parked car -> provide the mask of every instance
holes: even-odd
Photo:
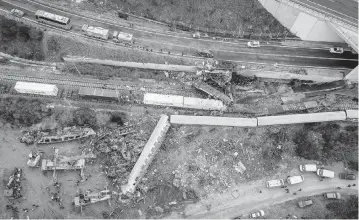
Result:
[[[307,206],[313,205],[313,201],[309,199],[310,200],[307,200],[299,201],[298,204],[300,208],[303,208]]]
[[[260,47],[260,42],[258,41],[251,41],[247,43],[247,46],[250,47]]]
[[[283,179],[275,179],[277,180],[272,180],[266,181],[266,186],[267,188],[278,187],[284,186],[285,184]]]
[[[351,180],[355,180],[356,178],[355,174],[349,173],[339,173],[339,178],[342,179]]]
[[[287,178],[287,180],[288,184],[289,184],[291,185],[300,183],[304,181],[304,177],[301,175],[299,176],[292,176]]]
[[[252,213],[249,215],[249,218],[258,218],[264,216],[265,214],[263,210],[259,210],[259,211]]]
[[[25,13],[23,11],[16,9],[12,9],[10,12],[11,14],[17,17],[23,17]]]
[[[304,165],[299,165],[299,170],[303,172],[305,171],[310,172],[316,172],[318,168],[317,164],[306,164]]]
[[[212,58],[215,56],[209,51],[199,51],[197,54],[202,57],[208,58]]]
[[[317,175],[321,177],[334,178],[334,172],[332,171],[321,168],[322,169],[318,169],[317,171]]]
[[[330,50],[330,53],[342,54],[344,51],[344,49],[340,47],[333,47],[335,48],[330,48],[329,52]]]
[[[328,193],[324,193],[323,196],[327,199],[341,199],[341,197],[340,193],[336,192],[332,192]]]

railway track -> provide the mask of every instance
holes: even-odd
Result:
[[[83,87],[98,88],[102,88],[116,90],[125,92],[129,92],[136,94],[153,93],[157,93],[169,95],[177,95],[192,96],[197,93],[191,89],[160,88],[156,88],[149,86],[143,85],[139,85],[132,83],[127,82],[122,84],[108,83],[104,82],[100,82],[93,80],[79,80],[71,78],[55,77],[39,77],[35,76],[13,75],[0,75],[0,79],[10,81],[20,81],[41,83],[50,84],[62,85],[74,87]]]

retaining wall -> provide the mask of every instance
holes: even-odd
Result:
[[[127,67],[136,68],[149,69],[156,70],[177,71],[192,72],[196,72],[198,68],[195,66],[173,65],[162,64],[148,63],[126,62],[117,61],[113,60],[105,60],[90,58],[79,57],[73,56],[67,56],[63,58],[65,62],[78,63],[88,63],[113,66]]]

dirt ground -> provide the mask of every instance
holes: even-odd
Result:
[[[319,196],[303,197],[280,204],[277,204],[266,208],[266,213],[272,219],[280,219],[285,217],[291,215],[291,218],[298,217],[296,218],[317,219],[328,219],[328,217],[332,212],[326,208],[326,204],[334,200],[329,200],[325,199],[322,195],[317,195]],[[299,207],[298,204],[299,201],[309,200],[310,198],[313,202],[313,205],[302,208]],[[342,193],[342,200],[346,200],[349,195]],[[339,218],[341,216],[336,216]]]
[[[99,0],[84,1],[78,4],[68,0],[56,1],[52,0],[51,3],[67,7],[79,8],[85,10],[94,11],[104,13],[111,11],[121,10],[126,12],[130,12],[136,15],[159,21],[168,22],[177,21],[200,28],[207,28],[215,33],[215,29],[223,31],[232,32],[244,31],[258,33],[284,34],[287,30],[268,12],[261,5],[257,0],[234,1],[208,0],[180,0],[175,1],[155,0],[150,1],[128,0],[127,1],[119,0],[97,1]]]
[[[2,195],[5,186],[3,180],[1,183],[0,206],[0,218],[11,218],[12,213],[11,210],[6,210],[6,205],[11,204],[19,209],[19,218],[25,218],[29,215],[30,219],[41,218],[47,218],[51,219],[58,218],[102,218],[102,211],[109,211],[111,207],[106,203],[100,203],[90,208],[84,208],[83,216],[72,206],[72,201],[78,189],[87,190],[85,189],[101,190],[107,185],[107,179],[96,164],[87,166],[84,174],[88,176],[88,180],[76,186],[76,181],[80,179],[80,171],[58,172],[58,180],[61,184],[59,195],[63,200],[64,209],[60,209],[59,204],[51,200],[50,192],[56,192],[56,188],[52,184],[52,171],[44,174],[37,168],[31,168],[26,165],[27,159],[32,147],[19,142],[18,138],[21,134],[19,129],[14,130],[7,124],[1,124],[0,133],[0,166],[3,173],[4,177],[8,178],[12,171],[15,167],[23,169],[24,177],[21,184],[23,198],[10,201]],[[79,143],[75,142],[40,146],[39,148],[45,152],[45,157],[51,157],[53,154],[53,147],[59,148],[60,153],[68,156],[80,154]],[[49,191],[45,190],[47,186],[51,189]],[[27,212],[23,211],[26,208],[30,210]],[[37,209],[34,205],[38,205]]]

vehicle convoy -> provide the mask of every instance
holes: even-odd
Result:
[[[104,28],[100,27],[89,26],[88,24],[84,24],[82,27],[82,31],[83,31],[85,35],[96,38],[98,38],[106,40],[109,38],[109,30]]]
[[[292,176],[287,178],[287,180],[288,184],[289,184],[291,185],[300,183],[304,181],[304,177],[301,175],[299,176]]]
[[[128,33],[122,32],[114,31],[112,36],[112,40],[117,43],[123,43],[127,45],[132,45],[134,42],[133,35]]]
[[[341,197],[340,193],[336,192],[331,192],[329,193],[325,193],[323,194],[324,198],[329,199],[341,199]]]
[[[39,22],[49,24],[58,27],[68,30],[71,29],[72,26],[70,24],[70,18],[59,15],[58,15],[40,10],[37,10],[35,14],[35,17]]]
[[[339,177],[340,179],[351,180],[355,180],[356,178],[355,174],[351,173],[339,173]]]
[[[322,168],[323,169],[318,169],[317,171],[317,175],[321,177],[332,178],[334,178],[334,172],[329,170],[324,169]]]
[[[313,201],[309,199],[310,200],[307,200],[299,201],[298,204],[300,208],[304,208],[304,207],[313,205]]]
[[[335,48],[330,48],[329,52],[330,50],[330,53],[332,53],[340,54],[344,53],[344,49],[340,47],[333,47]]]
[[[249,41],[247,44],[248,47],[255,48],[260,47],[260,42],[258,41]]]
[[[249,218],[254,218],[252,219],[257,218],[264,216],[265,214],[263,210],[259,210],[259,211],[252,213],[249,215]]]
[[[11,14],[15,16],[20,18],[24,16],[26,14],[24,12],[18,9],[12,9],[10,12]]]
[[[274,180],[266,181],[266,186],[267,188],[280,187],[285,185],[284,180],[282,179],[278,179]]]
[[[299,165],[299,170],[303,172],[316,172],[318,168],[317,164],[306,164],[304,165]]]

